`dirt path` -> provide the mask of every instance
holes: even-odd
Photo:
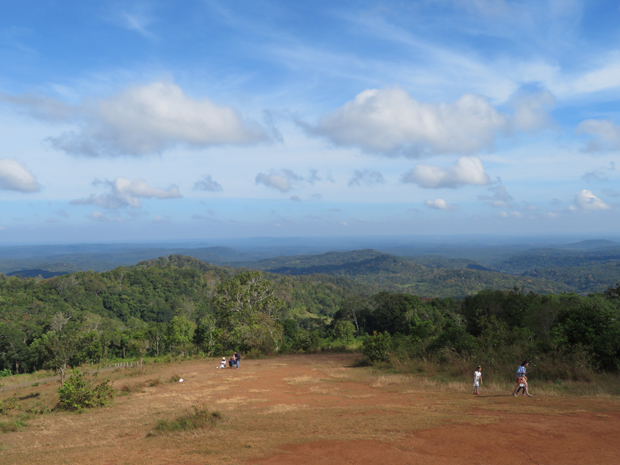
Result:
[[[382,375],[365,368],[351,368],[354,355],[283,356],[271,359],[242,361],[240,370],[215,370],[216,361],[179,363],[171,366],[153,367],[143,376],[115,380],[115,387],[133,387],[159,376],[165,381],[173,374],[182,375],[184,382],[131,389],[129,395],[119,397],[113,406],[80,415],[56,413],[31,420],[29,427],[20,432],[0,435],[0,463],[5,464],[200,464],[220,463],[275,464],[397,464],[481,464],[494,463],[517,464],[611,464],[620,463],[620,400],[608,398],[543,397],[515,398],[504,392],[486,392],[487,396],[473,397],[465,385],[432,384],[423,379],[399,375]],[[204,406],[222,412],[223,422],[213,429],[163,436],[148,436],[158,419],[172,419],[193,405]],[[53,387],[32,388],[32,399],[44,399],[53,394]]]

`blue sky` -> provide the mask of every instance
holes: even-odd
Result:
[[[0,243],[201,239],[220,237],[422,234],[549,234],[618,235],[620,202],[620,7],[616,1],[559,1],[461,0],[301,2],[270,1],[96,2],[73,1],[41,2],[25,0],[3,4],[0,28]]]

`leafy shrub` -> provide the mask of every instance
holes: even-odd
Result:
[[[170,377],[167,382],[170,383],[177,383],[182,378],[179,375],[175,374]]]
[[[4,401],[0,398],[0,414],[8,414],[10,411],[15,410],[19,410],[19,404],[16,395],[15,395],[10,398]]]
[[[96,384],[86,379],[83,374],[76,369],[71,371],[71,377],[60,387],[58,392],[60,399],[57,408],[66,410],[79,411],[88,408],[98,407],[106,405],[114,399],[116,394],[108,380],[104,380],[100,383]]]
[[[11,370],[7,369],[2,369],[4,370],[0,370],[0,378],[3,378],[12,376],[12,374]]]
[[[379,361],[388,361],[388,355],[391,343],[391,336],[387,331],[383,333],[375,333],[371,336],[369,336],[364,340],[363,347],[363,353],[369,360],[374,362]]]
[[[223,418],[219,412],[210,412],[205,408],[200,408],[192,405],[192,410],[180,416],[173,420],[159,420],[155,426],[154,431],[149,434],[149,436],[160,434],[189,431],[213,427],[213,426]]]

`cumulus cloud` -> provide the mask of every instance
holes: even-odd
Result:
[[[584,189],[576,194],[573,205],[569,207],[572,210],[588,211],[589,210],[604,210],[609,209],[612,207],[606,203],[602,200],[596,196],[589,190]]]
[[[620,126],[609,120],[598,120],[590,119],[582,122],[578,125],[576,130],[577,134],[583,134],[591,136],[584,149],[588,152],[596,152],[610,150],[620,150]]]
[[[9,190],[27,193],[38,192],[41,188],[34,175],[15,159],[0,159],[0,190]]]
[[[333,182],[330,177],[324,178],[318,175],[318,170],[312,169],[309,170],[309,176],[305,177],[298,174],[289,169],[282,169],[278,170],[272,169],[268,174],[264,173],[260,173],[256,176],[255,181],[256,184],[261,184],[281,191],[282,192],[287,192],[293,188],[295,183],[300,182],[307,182],[312,185],[319,181],[326,180]]]
[[[355,170],[353,177],[349,179],[348,183],[349,187],[355,185],[360,186],[362,183],[368,186],[379,184],[384,184],[386,182],[383,176],[379,171],[363,170]]]
[[[73,205],[96,205],[108,209],[115,209],[126,207],[141,208],[141,203],[140,199],[145,198],[169,199],[182,197],[177,186],[174,185],[166,189],[155,188],[150,186],[142,179],[136,179],[132,181],[122,177],[120,177],[113,181],[95,181],[95,185],[104,185],[110,192],[101,195],[91,194],[88,198],[78,199],[69,202]]]
[[[201,190],[215,192],[222,191],[223,189],[221,185],[217,181],[213,180],[211,175],[204,175],[201,179],[196,182],[193,187],[196,190]]]
[[[449,212],[458,210],[458,206],[449,204],[443,199],[439,198],[435,200],[426,200],[424,203],[428,208],[445,211]]]
[[[195,99],[186,95],[177,84],[165,82],[155,82],[142,86],[133,87],[107,99],[97,99],[78,106],[68,106],[51,99],[32,97],[3,97],[14,104],[23,107],[33,115],[47,120],[70,121],[80,126],[77,131],[70,131],[49,139],[52,146],[71,154],[95,157],[104,156],[139,156],[162,152],[178,145],[200,148],[228,144],[253,144],[268,138],[261,126],[245,121],[233,108],[216,105],[208,99]]]
[[[486,195],[482,195],[478,196],[478,200],[487,201],[492,207],[504,208],[508,207],[513,200],[513,197],[508,194],[506,187],[502,185],[488,188],[493,194],[492,196]]]
[[[291,188],[291,180],[284,171],[277,172],[279,171],[272,170],[269,174],[261,173],[258,174],[255,179],[255,184],[262,184],[268,187],[276,189],[282,192],[288,192]]]
[[[472,156],[459,158],[452,166],[445,168],[423,164],[418,164],[410,171],[402,175],[401,180],[404,183],[413,183],[425,188],[456,188],[467,184],[476,185],[488,185],[491,181],[489,177],[485,172],[482,162],[478,157]]]
[[[403,89],[396,87],[392,88],[365,90],[339,109],[320,118],[316,125],[302,124],[309,133],[325,137],[336,145],[357,147],[367,153],[416,157],[422,154],[463,153],[473,153],[483,149],[493,148],[496,131],[505,129],[507,117],[501,114],[482,97],[473,95],[465,95],[454,103],[431,104],[418,102]]]

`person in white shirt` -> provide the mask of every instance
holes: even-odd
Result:
[[[217,368],[226,368],[226,359],[224,356],[221,361],[220,366],[215,367]]]
[[[473,377],[474,385],[474,394],[476,395],[480,395],[479,392],[479,387],[481,383],[482,385],[482,379],[481,366],[478,366],[476,371],[474,373],[474,379]]]

